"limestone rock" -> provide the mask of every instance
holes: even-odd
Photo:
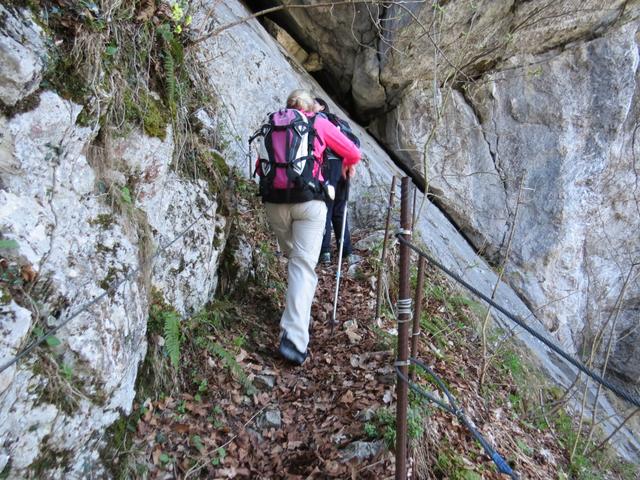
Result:
[[[276,381],[276,377],[272,375],[260,374],[255,376],[254,383],[259,387],[265,388],[267,390],[271,390],[275,387]]]
[[[18,348],[23,344],[25,337],[28,333],[31,326],[31,312],[28,310],[16,304],[14,300],[10,299],[7,303],[0,304],[0,366],[4,365],[11,360],[18,352]],[[8,388],[14,377],[16,368],[15,364],[4,371],[0,373],[0,395]]]
[[[42,92],[37,110],[16,115],[7,123],[3,133],[11,145],[17,168],[10,173],[2,173],[0,226],[4,233],[17,240],[19,247],[8,259],[27,265],[51,284],[52,294],[41,311],[47,327],[52,326],[104,292],[103,281],[123,278],[125,273],[137,267],[137,257],[133,244],[117,223],[100,223],[95,220],[111,212],[94,189],[95,174],[83,152],[95,133],[92,129],[74,125],[81,107],[48,92]],[[37,392],[47,387],[48,379],[28,357],[17,364],[14,377],[6,389],[0,402],[0,436],[3,440],[0,452],[11,460],[14,477],[40,454],[42,440],[46,435],[50,445],[75,451],[78,469],[92,455],[90,438],[94,432],[108,426],[118,415],[117,411],[128,411],[131,407],[137,366],[145,352],[146,297],[141,297],[138,285],[134,283],[99,305],[79,314],[56,335],[62,343],[60,348],[69,351],[65,358],[77,378],[86,385],[86,398],[77,400],[75,412],[64,408],[59,404],[42,403]],[[97,249],[110,234],[119,239],[111,248]],[[62,318],[48,316],[52,305],[61,305]],[[2,358],[15,354],[15,348],[3,350]],[[64,465],[73,472],[74,465]]]
[[[352,460],[363,461],[376,456],[384,449],[384,441],[380,440],[372,442],[357,441],[350,444],[341,451],[341,460],[344,462],[348,462]]]
[[[308,72],[316,72],[322,70],[324,66],[324,62],[317,52],[313,52],[309,54],[309,55],[303,63],[303,68]]]
[[[422,83],[417,83],[407,91],[394,111],[385,117],[385,124],[381,129],[391,148],[399,152],[400,158],[415,172],[428,180],[429,186],[435,197],[448,200],[438,202],[457,225],[462,225],[466,234],[478,248],[485,246],[484,252],[489,256],[495,255],[506,234],[507,206],[503,183],[481,126],[473,111],[459,92],[441,92],[434,98]],[[438,110],[442,119],[440,123],[435,121]]]
[[[354,72],[351,84],[353,97],[359,111],[367,112],[384,108],[386,100],[386,94],[384,88],[379,81],[380,66],[377,51],[372,48],[364,48],[356,55],[354,66]]]
[[[370,251],[381,246],[384,239],[384,230],[380,230],[374,232],[363,238],[357,241],[354,245],[356,249],[361,250],[366,250]]]
[[[522,67],[492,75],[489,83],[471,93],[491,151],[502,178],[507,199],[509,224],[515,224],[507,277],[512,285],[533,305],[544,306],[541,315],[563,344],[574,346],[573,351],[591,351],[590,341],[615,309],[624,281],[633,262],[633,252],[640,248],[640,237],[627,235],[640,226],[634,190],[637,180],[633,172],[632,135],[638,116],[638,49],[635,39],[636,27],[620,29],[606,36],[569,48],[560,54],[539,58],[537,70]],[[636,296],[640,293],[638,283],[629,285],[621,300],[617,329],[629,329],[637,312]],[[640,361],[640,349],[621,362],[614,358],[614,372],[625,362]],[[521,181],[523,186],[518,215],[514,218]],[[495,228],[490,222],[482,221],[487,232]]]
[[[276,409],[268,409],[260,415],[256,421],[256,425],[257,425],[259,429],[265,429],[272,428],[279,429],[282,424],[282,419],[280,410]]]
[[[305,63],[310,56],[290,34],[276,23],[266,18],[263,19],[267,30],[286,51],[301,64]]]
[[[13,106],[25,97],[31,94],[39,87],[45,62],[45,48],[41,28],[32,20],[30,12],[24,9],[0,5],[0,99],[6,106]]]
[[[378,17],[384,7],[376,5],[356,4],[352,5],[337,5],[285,10],[282,14],[283,21],[281,25],[301,44],[306,46],[309,51],[317,52],[322,59],[324,68],[331,73],[331,82],[338,92],[342,93],[350,91],[353,77],[356,72],[355,59],[358,54],[361,45],[375,46],[374,41],[378,32],[371,24],[372,20]]]
[[[108,148],[90,146],[96,131],[74,123],[82,108],[48,91],[41,92],[36,110],[18,114],[4,123],[2,135],[12,156],[12,169],[2,169],[0,196],[0,227],[5,237],[17,240],[18,248],[9,254],[9,261],[32,268],[40,280],[49,282],[52,293],[39,311],[47,328],[79,312],[57,335],[62,344],[58,348],[85,395],[70,403],[52,393],[44,403],[39,392],[48,387],[48,380],[34,359],[27,357],[1,375],[3,393],[0,405],[0,459],[11,464],[10,478],[25,477],[24,469],[47,449],[72,462],[52,468],[51,478],[61,477],[63,470],[73,476],[87,470],[100,471],[96,432],[101,432],[132,406],[137,369],[146,352],[146,331],[149,291],[143,277],[141,259],[159,247],[147,280],[183,315],[201,307],[216,289],[218,258],[225,245],[225,219],[217,215],[217,202],[208,191],[206,182],[189,183],[169,169],[174,150],[171,131],[163,141],[134,132],[110,145],[118,155],[96,154]],[[30,321],[23,304],[21,309],[13,308],[25,321],[0,343],[0,359],[11,359]],[[122,210],[116,212],[100,184],[108,183],[111,195],[121,196]],[[136,188],[124,195],[125,179],[136,178]],[[98,297],[102,300],[82,312],[82,307]],[[2,328],[10,326],[11,316],[3,317]]]
[[[225,240],[225,218],[216,215],[218,203],[215,198],[210,198],[206,182],[191,183],[179,178],[177,174],[169,169],[173,148],[172,135],[168,134],[165,140],[149,137],[139,132],[133,132],[129,136],[113,141],[113,156],[121,160],[116,170],[130,177],[138,179],[134,201],[146,214],[146,221],[153,235],[152,241],[160,249],[152,277],[152,284],[165,295],[165,300],[182,314],[192,313],[206,302],[215,291],[217,279],[216,270]],[[180,238],[165,249],[161,249],[187,230],[188,234]]]

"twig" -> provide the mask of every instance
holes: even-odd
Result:
[[[602,370],[603,378],[606,374],[608,363],[611,353],[616,327],[623,301],[631,276],[636,264],[632,264],[630,268],[621,288],[621,290],[615,304],[615,314],[611,326],[611,332],[608,340],[604,363]],[[602,385],[598,383],[598,386],[594,401],[594,405],[592,413],[592,419],[587,438],[583,451],[583,456],[586,451],[589,444],[592,438],[595,427],[598,408],[598,402],[602,389]],[[605,326],[601,329],[604,331]]]
[[[244,431],[247,426],[263,411],[269,406],[271,405],[271,403],[267,403],[248,420],[237,433],[226,442],[219,446],[214,447],[212,451],[216,451],[227,446],[238,437],[239,434]],[[184,480],[188,480],[189,476],[196,473],[204,467],[207,463],[206,461],[201,464],[197,464],[192,467],[187,471],[185,475]]]
[[[640,412],[640,408],[636,408],[606,437],[603,441],[592,449],[587,453],[587,459],[595,452],[603,448],[603,447],[622,427],[634,416],[639,412]]]
[[[517,223],[517,219],[522,196],[524,181],[524,175],[521,180],[512,224],[510,229],[504,258],[490,298],[494,299],[504,274],[505,268],[509,258],[512,242]],[[482,389],[488,366],[488,346],[487,331],[489,319],[491,311],[491,307],[488,307],[485,317],[482,324],[482,364],[481,371],[478,383],[478,392]]]
[[[378,267],[378,271],[376,289],[376,297],[375,316],[374,320],[377,320],[380,316],[380,312],[382,288],[382,283],[385,266],[388,237],[393,206],[393,202],[395,197],[395,189],[396,177],[393,175],[391,186],[384,234],[383,241],[380,263]]]
[[[385,461],[385,458],[383,458],[379,460],[358,470],[357,472],[359,473],[363,471],[373,467]]]

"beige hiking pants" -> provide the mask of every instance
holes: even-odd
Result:
[[[277,237],[281,250],[288,258],[288,280],[285,309],[280,322],[281,330],[300,352],[306,352],[309,339],[309,327],[311,312],[311,307],[317,284],[317,277],[315,270],[321,247],[326,217],[326,204],[318,199],[306,202],[294,204],[283,204],[265,203],[266,212],[268,220]]]

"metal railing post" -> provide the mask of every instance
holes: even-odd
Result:
[[[399,289],[397,313],[398,320],[398,355],[395,365],[402,374],[407,378],[408,368],[409,363],[408,358],[409,349],[408,340],[409,324],[411,320],[411,303],[409,265],[411,252],[407,244],[401,242],[399,256]],[[396,446],[396,471],[395,476],[396,480],[407,480],[407,452],[408,448],[407,429],[408,385],[398,374],[397,381]],[[403,177],[401,184],[401,235],[406,241],[410,241],[411,235],[410,186],[408,177]]]
[[[414,306],[413,326],[411,340],[411,358],[417,358],[418,339],[421,333],[421,327],[420,323],[422,311],[422,304],[424,291],[425,259],[420,255],[418,264],[417,281]],[[415,375],[413,369],[409,377],[413,380]]]

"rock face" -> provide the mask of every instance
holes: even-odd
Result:
[[[627,233],[638,229],[638,203],[632,139],[637,117],[638,48],[635,40],[637,25],[627,25],[601,38],[535,57],[513,59],[513,68],[485,76],[486,81],[459,91],[438,90],[435,98],[423,84],[416,83],[406,92],[397,108],[386,119],[382,133],[392,146],[406,152],[402,158],[417,171],[428,172],[425,176],[439,203],[477,248],[498,263],[507,257],[507,279],[536,310],[548,329],[574,351],[591,351],[598,330],[604,328],[606,339],[613,331],[617,339],[608,369],[625,381],[637,382],[639,377],[628,369],[640,361],[640,349],[629,347],[630,336],[619,335],[637,323],[637,297],[640,290],[636,271],[625,281],[637,259],[640,239]],[[436,109],[442,112],[439,126],[434,122]]]
[[[21,15],[16,15],[7,7],[0,5],[0,100],[6,105],[11,107],[24,97],[34,92],[38,87],[41,80],[45,60],[42,56],[46,52],[41,28],[30,19],[30,14],[26,11]],[[22,15],[26,18],[22,21]]]
[[[76,124],[81,107],[48,90],[35,92],[35,109],[0,117],[0,229],[3,241],[14,241],[13,247],[1,249],[4,274],[38,279],[15,298],[3,288],[0,303],[0,366],[4,366],[32,337],[73,317],[55,336],[60,345],[41,348],[0,373],[0,469],[13,478],[27,478],[42,458],[52,469],[47,478],[77,478],[101,474],[97,448],[105,428],[132,407],[137,369],[146,352],[146,327],[151,286],[182,315],[200,308],[216,290],[218,258],[225,244],[225,219],[217,215],[217,202],[204,183],[187,182],[169,169],[174,147],[170,130],[163,141],[134,131],[106,146],[95,141],[97,129]],[[1,57],[15,36],[25,39],[14,63],[3,63],[0,81],[0,99],[9,108],[38,88],[41,49],[31,33],[40,31],[26,12],[1,8],[4,22],[0,43]],[[156,246],[152,269],[147,272],[142,263]],[[126,188],[128,180],[135,180],[135,189]],[[7,36],[7,27],[16,28]]]
[[[640,228],[637,164],[638,80],[638,2],[612,1],[605,5],[597,0],[556,2],[545,0],[522,1],[508,0],[471,2],[456,0],[435,7],[430,4],[392,5],[385,9],[362,11],[342,6],[341,26],[323,9],[287,11],[285,22],[300,43],[312,44],[323,58],[328,74],[335,78],[338,93],[352,99],[358,113],[372,121],[372,130],[394,155],[423,180],[436,202],[478,251],[496,265],[506,262],[506,278],[536,312],[539,319],[571,352],[591,352],[599,331],[603,331],[594,360],[602,367],[609,336],[614,335],[607,371],[632,388],[639,386],[640,349],[635,339],[640,289],[638,279],[640,236],[628,234]],[[334,34],[340,45],[338,57],[334,43],[324,42],[320,25],[341,29]]]

